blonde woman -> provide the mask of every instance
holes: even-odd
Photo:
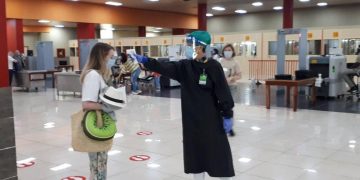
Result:
[[[110,80],[110,71],[107,67],[107,63],[114,53],[114,48],[108,44],[102,43],[97,43],[91,50],[89,59],[83,70],[80,78],[82,85],[82,108],[85,110],[103,110],[114,115],[114,111],[104,110],[107,108],[106,105],[99,103],[99,93],[109,86],[105,83]],[[96,152],[94,153],[89,153],[90,165],[90,180],[106,180],[107,170],[107,161],[108,157],[107,152]]]
[[[239,93],[238,89],[239,85],[237,83],[238,80],[241,79],[240,67],[239,63],[234,60],[235,54],[235,50],[233,46],[234,45],[228,44],[224,46],[223,51],[222,50],[223,57],[220,62],[223,68],[227,70],[228,71],[226,74],[226,79],[228,84],[233,98],[236,103],[239,99]],[[230,136],[234,136],[235,134],[233,130],[231,128],[230,135]]]

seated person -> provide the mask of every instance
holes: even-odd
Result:
[[[122,67],[123,65],[124,70],[130,73],[131,73],[131,84],[132,94],[136,95],[141,93],[141,90],[139,89],[138,80],[139,76],[141,72],[141,71],[140,67],[138,63],[133,60],[135,59],[128,58],[128,57],[125,53],[121,53],[120,55],[121,59]]]
[[[352,67],[346,69],[343,73],[343,78],[348,85],[350,89],[349,88],[348,92],[354,92],[358,91],[358,87],[355,83],[353,79],[354,79],[354,76],[358,76],[358,75],[360,72],[360,54],[359,52],[356,61]]]

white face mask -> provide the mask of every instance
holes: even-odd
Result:
[[[233,55],[233,51],[224,51],[224,57],[227,59],[231,59]]]

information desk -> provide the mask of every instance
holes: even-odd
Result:
[[[288,106],[289,104],[291,88],[293,88],[293,101],[292,105],[293,111],[297,111],[299,85],[300,86],[311,86],[312,91],[311,94],[311,100],[314,105],[316,101],[316,89],[315,84],[316,78],[308,78],[310,79],[296,80],[274,80],[276,79],[265,80],[266,89],[265,94],[266,92],[266,108],[270,110],[271,90],[271,86],[286,86],[286,101]]]
[[[42,88],[46,89],[46,85],[45,83],[47,75],[50,75],[52,80],[52,85],[54,88],[54,73],[57,72],[61,72],[58,70],[38,70],[32,71],[27,70],[18,72],[19,79],[16,79],[17,83],[17,87],[22,87],[27,89],[27,90],[35,88],[35,89]]]

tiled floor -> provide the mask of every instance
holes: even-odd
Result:
[[[264,107],[242,101],[235,105],[235,124],[234,128],[237,134],[235,137],[229,138],[231,145],[236,173],[234,180],[345,180],[360,179],[360,129],[360,114],[344,113],[300,109],[296,113],[287,108],[275,107],[267,111]],[[183,173],[180,99],[148,96],[138,96],[130,95],[128,106],[117,112],[119,134],[118,134],[108,162],[108,179],[113,180],[181,180],[192,179],[192,176]],[[25,168],[18,168],[19,180],[58,180],[70,176],[88,176],[88,159],[87,154],[70,151],[70,115],[80,109],[80,101],[79,97],[68,96],[57,98],[53,89],[49,89],[45,92],[13,92],[17,153],[18,162],[29,158],[35,158],[33,166]],[[150,155],[150,160],[139,162],[129,161],[131,155]],[[154,133],[147,136],[137,136],[138,131],[150,131]],[[56,171],[50,169],[65,164],[70,167]],[[206,179],[217,179],[208,177]]]

